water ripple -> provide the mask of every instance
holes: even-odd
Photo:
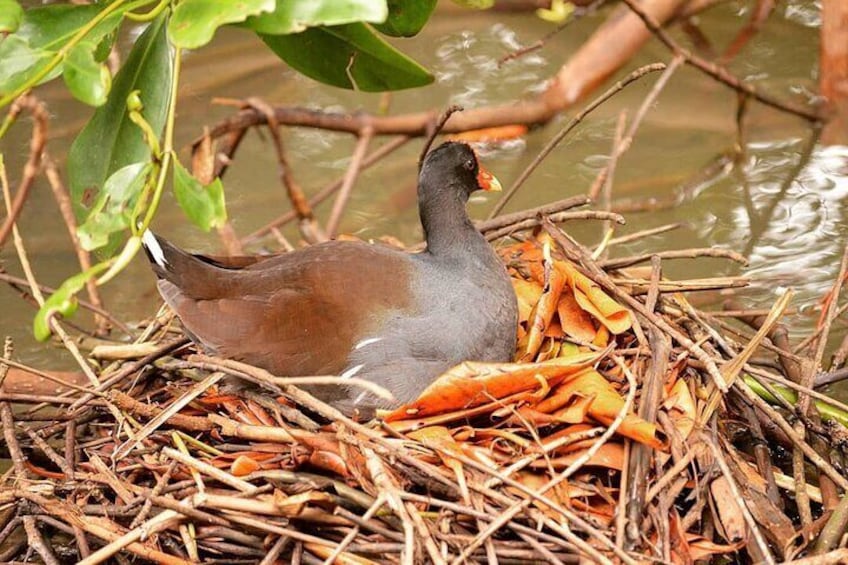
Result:
[[[739,202],[734,207],[724,233],[719,233],[721,223],[717,223],[710,236],[714,243],[731,242],[737,248],[744,248],[748,253],[749,265],[744,274],[752,278],[753,285],[765,289],[773,289],[778,286],[790,286],[801,290],[799,301],[813,304],[830,287],[837,272],[848,234],[845,205],[848,194],[848,146],[815,147],[809,160],[792,180],[787,180],[801,157],[802,141],[795,139],[772,143],[753,143],[748,146],[751,155],[743,167],[747,187],[738,187]]]

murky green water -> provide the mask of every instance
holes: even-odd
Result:
[[[619,161],[614,186],[615,201],[680,198],[680,206],[630,215],[621,234],[681,220],[688,225],[684,229],[617,249],[616,254],[686,247],[727,247],[746,254],[750,263],[744,268],[719,260],[666,262],[666,274],[680,278],[742,273],[752,278],[752,287],[739,293],[749,305],[769,306],[780,288],[798,289],[797,305],[811,312],[793,318],[793,331],[800,336],[814,324],[817,301],[833,281],[846,239],[844,202],[848,187],[848,148],[812,145],[812,131],[804,121],[752,103],[746,118],[745,152],[740,165],[705,178],[701,172],[732,149],[736,141],[736,94],[692,69],[682,67],[672,79],[638,132],[633,148]],[[454,8],[437,14],[422,36],[402,42],[402,48],[435,72],[438,83],[423,89],[391,95],[392,113],[444,107],[451,102],[473,107],[509,101],[536,92],[603,19],[586,18],[562,32],[543,49],[499,68],[496,61],[505,54],[546,34],[552,26],[530,15],[461,12]],[[211,98],[258,96],[270,102],[349,111],[377,111],[381,97],[332,89],[290,72],[245,33],[226,29],[211,48],[187,55],[178,114],[178,139],[184,144],[233,110],[211,105]],[[805,101],[815,92],[817,52],[817,12],[811,1],[782,2],[765,27],[730,66],[731,71],[779,97]],[[588,118],[539,169],[507,208],[515,210],[586,192],[610,150],[616,118],[622,109],[632,116],[658,75],[654,75],[627,89]],[[415,161],[421,144],[413,143],[360,176],[342,229],[363,236],[393,235],[411,243],[420,238],[414,199]],[[247,137],[225,179],[229,211],[237,232],[246,235],[288,209],[270,142],[254,132]],[[47,184],[40,181],[26,207],[21,225],[40,282],[55,285],[78,268]],[[351,136],[300,129],[284,132],[296,178],[310,194],[343,173],[355,142]],[[148,316],[157,304],[152,277],[140,256],[128,271],[105,290],[108,307],[127,321]],[[0,288],[1,332],[14,336],[21,359],[40,366],[66,364],[66,360],[30,339],[29,326],[33,310],[4,285]],[[524,139],[490,151],[486,163],[507,187],[564,122],[567,115]],[[60,159],[91,111],[72,101],[57,83],[39,90],[54,116],[50,152]],[[218,238],[192,228],[171,200],[167,200],[155,224],[157,230],[192,250],[215,251]],[[720,53],[743,24],[746,3],[727,2],[698,18],[698,24]],[[28,129],[21,124],[2,142],[12,178],[17,178],[27,149]],[[652,41],[628,67],[671,59],[663,46]],[[584,242],[598,242],[601,226],[587,223],[568,227]],[[0,254],[9,272],[21,273],[10,244]],[[474,216],[484,217],[493,202],[475,198],[469,208]],[[326,219],[329,204],[317,210]]]

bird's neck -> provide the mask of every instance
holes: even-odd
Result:
[[[461,196],[461,191],[446,187],[445,190],[424,196],[419,195],[421,221],[427,244],[427,252],[436,257],[447,257],[468,256],[473,253],[473,249],[487,245],[485,240],[472,224],[466,212],[466,200]]]

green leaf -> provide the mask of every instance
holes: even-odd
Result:
[[[385,22],[374,26],[379,32],[395,37],[410,37],[418,34],[429,19],[437,4],[437,0],[388,0],[389,15]]]
[[[33,332],[36,339],[40,341],[46,341],[51,335],[49,319],[54,313],[58,313],[67,318],[73,315],[77,309],[78,303],[76,296],[89,280],[104,270],[109,266],[109,262],[104,262],[96,265],[79,274],[73,276],[64,281],[56,291],[46,300],[37,313],[33,322]]]
[[[12,33],[16,31],[20,25],[24,15],[24,11],[16,0],[0,0],[0,33]]]
[[[57,51],[75,34],[106,7],[101,4],[78,5],[62,4],[57,4],[48,6],[38,7],[27,10],[21,25],[16,34],[24,39],[34,48],[42,48],[52,51]],[[119,10],[98,25],[86,38],[90,41],[96,41],[111,30],[119,23],[123,12]]]
[[[275,0],[182,0],[177,6],[169,23],[168,28],[173,43],[177,46],[190,49],[201,47],[210,41],[218,27],[230,23],[242,22],[250,16],[274,10],[276,4]],[[280,4],[287,4],[291,0],[280,0]]]
[[[373,92],[378,92],[422,86],[433,82],[433,75],[413,60],[396,50],[378,36],[365,24],[357,23],[340,26],[312,28],[298,34],[284,35],[272,35],[260,34],[261,39],[281,58],[293,68],[318,81],[344,88]]]
[[[33,8],[26,11],[16,32],[0,42],[0,96],[14,92],[39,73],[46,67],[53,57],[68,41],[104,9],[106,5],[55,5]],[[100,44],[98,54],[105,50],[107,55],[115,36],[115,31],[126,8],[118,8],[86,34],[85,41],[94,44]],[[58,66],[38,82],[42,83],[57,77],[63,70]],[[2,11],[2,2],[10,0],[0,0],[0,11]]]
[[[205,231],[209,231],[212,227],[218,227],[224,224],[227,218],[223,187],[219,177],[208,185],[204,186],[187,171],[176,159],[174,165],[174,175],[173,179],[175,196],[180,206],[188,218],[199,227]]]
[[[102,285],[108,282],[124,270],[142,247],[142,240],[140,236],[132,236],[127,240],[123,249],[119,255],[110,261],[111,265],[109,269],[103,276],[98,279],[97,284]]]
[[[258,33],[276,35],[298,33],[310,27],[338,25],[357,22],[385,22],[388,12],[386,0],[280,0],[272,12],[248,18],[246,25]]]
[[[118,170],[109,177],[104,184],[103,189],[85,221],[76,229],[82,247],[89,251],[103,247],[110,243],[110,239],[112,235],[130,227],[132,218],[132,210],[152,168],[150,161],[128,165]]]
[[[7,37],[0,43],[0,96],[16,91],[45,67],[53,56],[52,52],[38,48],[34,48],[23,38],[15,34]]]
[[[64,66],[64,80],[74,97],[83,102],[92,106],[100,106],[105,103],[111,84],[112,77],[106,65],[95,61],[95,55],[96,43],[82,42],[72,48],[65,57]]]
[[[105,104],[96,110],[92,118],[72,144],[68,158],[68,168],[72,201],[78,218],[82,220],[87,215],[91,202],[98,202],[106,180],[115,172],[130,164],[150,161],[150,150],[143,137],[141,130],[130,121],[126,101],[130,92],[140,88],[144,107],[141,113],[158,136],[162,130],[166,119],[169,95],[173,78],[172,73],[173,51],[168,43],[164,16],[153,21],[136,42],[121,69],[114,78],[113,84]]]

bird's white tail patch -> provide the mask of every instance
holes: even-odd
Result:
[[[357,350],[368,345],[381,341],[385,338],[379,337],[371,337],[373,338],[368,338],[361,341],[357,343],[353,348]]]
[[[163,268],[168,264],[162,248],[157,239],[149,229],[142,234],[142,242],[144,246],[148,251],[156,264]]]
[[[340,375],[340,379],[347,379],[352,377],[360,371],[364,366],[364,364],[360,364],[348,369]]]

